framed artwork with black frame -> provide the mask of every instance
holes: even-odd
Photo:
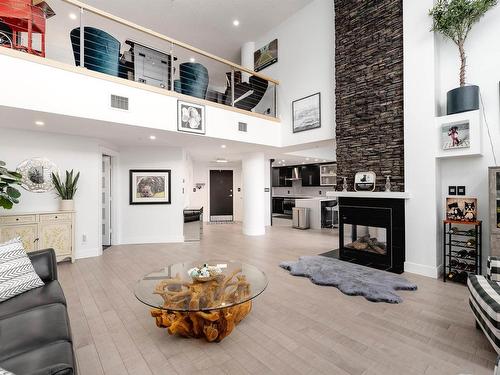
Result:
[[[129,191],[130,189],[129,202],[130,205],[150,204],[171,204],[171,169],[159,170],[137,169],[129,171]]]
[[[180,131],[204,135],[206,133],[205,114],[205,107],[202,105],[195,104],[179,100],[178,101],[178,122],[177,127],[178,131]]]
[[[292,104],[292,119],[293,133],[294,133],[315,129],[321,127],[321,94],[319,92],[291,102]]]

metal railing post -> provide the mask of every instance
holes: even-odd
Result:
[[[278,87],[275,83],[274,85],[274,117],[277,118],[278,118],[278,109],[277,105],[278,105],[277,97],[278,93],[277,92]]]
[[[84,23],[83,21],[84,13],[84,9],[80,7],[80,67],[85,67],[85,52],[84,48],[85,40]]]
[[[231,71],[231,106],[234,107],[235,103],[235,75],[234,68],[232,68]]]
[[[169,76],[170,82],[170,89],[171,91],[175,91],[174,80],[174,43],[171,43],[170,50],[170,73],[169,71],[170,78]]]

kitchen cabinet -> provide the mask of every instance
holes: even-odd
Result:
[[[272,200],[273,204],[273,213],[279,214],[283,214],[283,208],[284,198],[276,197],[275,196]]]
[[[320,186],[320,166],[318,165],[307,165],[302,167],[301,172],[301,176],[302,186],[310,187],[313,186]]]
[[[320,170],[320,185],[323,186],[329,186],[336,185],[336,181],[337,177],[336,173],[337,171],[337,165],[335,164],[324,164],[326,165],[321,165]]]
[[[292,181],[289,179],[293,176],[292,175],[293,168],[287,167],[280,167],[278,168],[276,167],[272,169],[272,186],[275,187],[292,187]]]

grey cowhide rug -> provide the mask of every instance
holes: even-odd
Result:
[[[402,302],[402,298],[394,292],[397,290],[416,290],[417,286],[399,275],[347,262],[332,258],[321,256],[301,256],[298,261],[285,261],[280,263],[280,267],[290,271],[291,275],[308,277],[314,283],[320,285],[335,286],[344,293],[348,295],[359,295],[363,296],[370,301],[377,302],[398,303]]]

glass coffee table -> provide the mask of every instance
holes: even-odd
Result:
[[[236,261],[209,261],[204,262],[172,264],[145,276],[135,286],[135,295],[139,301],[151,307],[151,314],[155,319],[158,327],[167,329],[169,334],[198,338],[206,338],[209,342],[220,341],[231,333],[235,326],[248,315],[252,307],[252,300],[264,291],[268,283],[266,275],[254,266]],[[211,269],[210,274],[202,276],[193,274],[193,268],[201,268],[205,265]]]

